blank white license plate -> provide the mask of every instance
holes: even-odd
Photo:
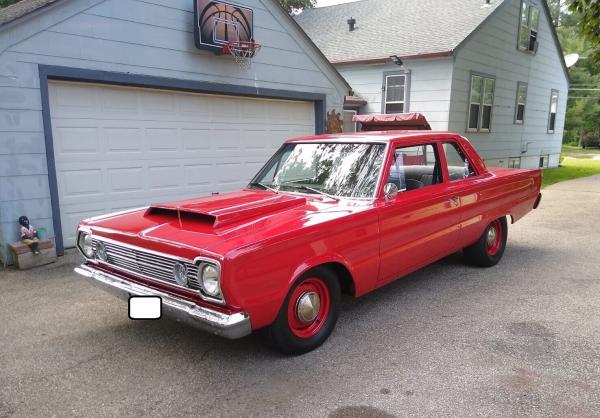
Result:
[[[129,318],[133,320],[156,320],[161,318],[162,312],[162,299],[158,296],[130,296],[129,301]]]

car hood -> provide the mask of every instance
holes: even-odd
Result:
[[[238,192],[228,193],[188,200],[162,203],[125,213],[102,216],[87,220],[82,223],[91,228],[94,234],[133,245],[164,251],[178,247],[181,251],[186,251],[224,255],[229,251],[264,241],[272,237],[310,227],[368,209],[373,204],[369,200],[344,200],[337,201],[326,197],[290,194],[278,194],[270,191],[254,190],[244,190]]]

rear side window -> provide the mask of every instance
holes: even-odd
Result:
[[[464,179],[476,175],[475,171],[465,155],[458,145],[452,142],[448,142],[443,144],[446,159],[449,177],[450,182]]]
[[[441,183],[441,176],[439,160],[436,147],[432,144],[423,145],[408,147],[403,147],[395,149],[394,159],[390,168],[390,175],[387,182],[396,184],[400,191],[407,191],[419,189],[436,184]]]

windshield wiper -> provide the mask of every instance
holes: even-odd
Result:
[[[279,190],[276,189],[259,182],[254,182],[256,183],[251,183],[251,186],[258,186],[262,187],[267,190],[271,191],[277,194],[279,194]]]
[[[341,200],[339,198],[322,191],[305,185],[298,185],[294,184],[294,187],[298,188],[298,189],[311,191],[318,194],[325,196],[333,200],[337,201]],[[294,182],[286,182],[281,184],[283,185],[287,183],[292,183]]]

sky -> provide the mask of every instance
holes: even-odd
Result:
[[[317,0],[317,7],[329,6],[332,5],[346,3],[354,1],[357,1],[355,0]]]

